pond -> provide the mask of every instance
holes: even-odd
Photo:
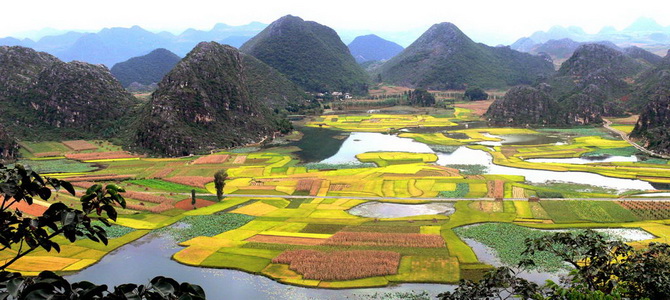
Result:
[[[428,291],[433,299],[440,292],[454,289],[454,285],[428,284],[403,284],[382,288],[331,290],[298,287],[282,284],[265,277],[235,270],[200,268],[183,265],[170,259],[172,255],[181,249],[170,237],[154,234],[150,234],[132,243],[123,246],[107,255],[98,263],[78,273],[67,276],[71,281],[87,280],[100,284],[117,285],[129,282],[146,284],[154,276],[162,275],[201,285],[207,292],[210,299],[371,299],[370,295],[388,293],[415,291]],[[302,140],[291,144],[302,149],[297,155],[306,162],[342,163],[357,162],[356,154],[375,151],[398,151],[424,153],[436,153],[439,159],[436,164],[445,165],[461,164],[482,165],[486,167],[485,174],[504,174],[525,176],[527,181],[541,183],[549,181],[559,181],[589,184],[622,190],[630,189],[651,190],[655,189],[648,183],[640,180],[619,179],[585,172],[558,172],[512,168],[493,164],[491,156],[486,152],[461,146],[451,153],[436,152],[427,145],[407,138],[377,133],[349,133],[317,128],[299,128],[306,134]],[[369,202],[350,209],[348,213],[371,218],[391,218],[420,215],[450,214],[455,211],[452,203],[405,204]],[[544,140],[505,137],[504,143],[537,143]],[[541,281],[555,275],[538,273],[530,276]],[[469,243],[479,255],[485,246]],[[124,271],[123,276],[109,276],[118,272],[121,265]],[[483,262],[488,262],[485,254],[481,254]]]
[[[451,154],[438,153],[438,164],[443,165],[463,164],[482,165],[487,167],[486,174],[494,174],[517,175],[524,176],[526,181],[534,183],[563,182],[583,184],[588,184],[613,189],[618,191],[633,190],[652,190],[656,189],[647,181],[608,177],[594,173],[569,171],[561,172],[542,170],[514,168],[494,164],[491,155],[485,151],[472,149],[465,147],[460,147]]]
[[[538,163],[556,163],[579,164],[601,163],[616,162],[638,162],[638,157],[634,156],[614,156],[592,157],[563,158],[540,158],[526,159],[525,161],[529,162]]]
[[[368,152],[389,151],[394,151],[420,153],[433,153],[433,150],[425,144],[417,142],[409,138],[403,138],[393,135],[374,133],[354,132],[347,138],[335,154],[321,161],[323,163],[331,163],[335,164],[342,163],[357,163],[356,155],[362,153]]]
[[[433,284],[403,284],[381,288],[335,290],[306,288],[282,284],[265,277],[235,270],[202,268],[183,265],[171,260],[171,256],[182,248],[176,245],[175,241],[168,236],[151,233],[108,254],[98,263],[78,273],[65,277],[71,281],[87,281],[112,286],[131,282],[139,284],[147,284],[151,278],[161,275],[173,278],[180,282],[185,281],[199,285],[206,291],[208,299],[365,299],[370,299],[370,295],[388,293],[418,291],[427,291],[433,298],[441,292],[455,289],[453,285]],[[121,268],[124,274],[118,276],[109,276],[109,274],[117,274]]]
[[[412,216],[429,215],[435,215],[439,214],[444,215],[452,215],[455,211],[453,203],[445,202],[418,204],[409,204],[387,203],[373,201],[361,204],[351,208],[347,211],[352,215],[371,218],[396,218]]]
[[[566,139],[563,139],[557,136],[553,136],[536,134],[519,134],[505,135],[501,136],[485,133],[484,136],[491,138],[496,138],[502,141],[488,141],[478,142],[477,144],[489,146],[514,145],[530,145],[547,144],[551,144],[564,143]]]
[[[593,230],[604,235],[611,240],[619,240],[624,242],[641,241],[655,238],[655,236],[639,228],[599,228]],[[489,264],[496,267],[507,266],[515,269],[516,265],[509,265],[502,262],[498,255],[498,250],[472,238],[462,238],[474,251],[479,261]],[[567,275],[568,271],[567,265],[566,269],[553,272],[547,272],[535,270],[526,270],[518,275],[519,276],[535,283],[542,284],[547,280],[558,282],[561,276]],[[548,233],[566,232],[569,230],[553,230],[531,229],[534,231],[540,231]],[[486,224],[469,225],[462,228],[470,228],[485,225],[490,225],[490,223]],[[579,230],[570,230],[574,232]]]
[[[374,133],[353,132],[349,135],[340,146],[337,152],[321,161],[323,163],[359,163],[355,156],[360,153],[382,151],[395,151],[419,153],[436,153],[438,157],[437,165],[482,165],[486,167],[486,174],[524,175],[528,182],[537,183],[544,183],[552,181],[558,181],[571,183],[586,184],[614,189],[618,191],[635,190],[652,190],[657,189],[646,181],[608,177],[594,173],[569,171],[565,172],[560,172],[544,170],[514,168],[494,164],[491,155],[485,151],[472,149],[464,146],[458,147],[456,151],[449,153],[436,152],[427,145],[408,138],[403,138],[393,135]],[[628,161],[634,158],[611,156],[610,160],[617,161]],[[595,161],[587,159],[571,159],[565,162],[574,161]]]

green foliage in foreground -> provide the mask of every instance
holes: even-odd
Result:
[[[179,283],[173,279],[160,276],[153,278],[149,285],[123,284],[113,288],[113,292],[108,291],[107,285],[97,285],[86,281],[71,283],[62,277],[50,271],[43,271],[36,277],[24,277],[19,273],[11,273],[2,271],[0,275],[0,298],[5,299],[87,299],[120,300],[132,299],[141,300],[180,299],[202,300],[206,299],[204,290],[199,286],[186,283]]]
[[[183,242],[199,236],[206,236],[211,237],[224,232],[236,229],[244,225],[255,218],[254,217],[242,214],[226,213],[221,214],[194,216],[187,216],[175,225],[162,228],[157,230],[156,232],[169,234],[171,236],[178,242]]]
[[[524,253],[530,255],[540,252],[546,252],[558,257],[565,263],[573,267],[568,279],[558,284],[549,280],[543,287],[518,277],[517,273],[508,267],[500,267],[486,274],[483,280],[476,283],[462,279],[455,291],[437,295],[440,300],[503,299],[621,299],[670,299],[670,244],[651,243],[647,248],[638,250],[620,241],[610,241],[590,229],[578,234],[563,232],[549,236],[526,239]],[[522,269],[531,266],[538,262],[531,260],[521,260],[518,266]]]
[[[195,188],[191,186],[174,183],[156,179],[140,179],[136,180],[131,180],[127,182],[134,184],[140,185],[154,189],[162,190],[170,192],[179,193],[190,193],[194,188],[197,193],[210,193],[206,190],[201,188]]]
[[[532,268],[548,272],[554,272],[559,270],[563,270],[567,267],[559,258],[552,254],[545,252],[539,252],[530,257],[522,255],[524,249],[518,246],[523,244],[526,238],[539,238],[553,235],[555,232],[532,229],[508,223],[487,223],[457,228],[453,230],[462,238],[472,239],[494,249],[501,262],[506,265],[515,265],[523,259],[531,258],[536,262],[536,266]]]
[[[105,227],[105,231],[108,239],[112,239],[121,237],[126,235],[127,234],[135,231],[135,229],[133,228],[113,224],[113,225],[109,227]],[[94,221],[90,223],[93,226],[101,226],[101,228],[104,224],[102,222],[98,221]]]
[[[70,173],[87,172],[96,170],[97,168],[91,164],[72,160],[64,159],[56,159],[52,160],[21,160],[16,163],[28,166],[34,171],[40,173]],[[8,166],[12,168],[12,165]]]

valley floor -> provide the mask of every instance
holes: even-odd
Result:
[[[183,248],[171,258],[183,264],[211,268],[229,268],[262,275],[287,284],[325,288],[346,288],[380,286],[403,282],[456,283],[461,279],[477,279],[492,266],[480,259],[462,235],[473,224],[494,224],[500,237],[517,241],[527,235],[528,229],[639,228],[654,236],[630,243],[640,247],[650,242],[667,242],[670,235],[670,203],[662,199],[670,188],[670,165],[667,160],[648,156],[602,128],[586,127],[563,129],[491,128],[484,127],[470,108],[458,107],[449,114],[431,115],[371,114],[325,115],[311,119],[296,133],[268,147],[235,149],[202,156],[175,158],[153,158],[134,155],[104,141],[23,142],[23,163],[48,176],[69,180],[81,190],[97,182],[116,182],[126,189],[127,208],[121,209],[117,224],[109,229],[110,243],[108,247],[82,239],[72,244],[60,239],[61,253],[38,251],[12,265],[13,270],[29,274],[45,270],[72,272],[91,267],[109,252],[154,231],[173,236]],[[372,217],[353,214],[361,204],[378,203],[412,204],[412,208],[384,208]],[[226,169],[228,176],[222,202],[216,198],[212,175]],[[78,198],[57,192],[51,201],[35,203],[43,209],[55,200],[77,206]],[[421,210],[434,201],[453,203],[453,210],[437,213]],[[368,139],[389,141],[396,150],[370,151]],[[417,209],[418,215],[385,218],[387,214]],[[489,246],[504,257],[511,249],[492,242]],[[194,206],[189,195],[194,189],[199,197]],[[11,249],[0,252],[0,259],[11,257]],[[631,129],[612,120],[619,131]],[[312,153],[311,164],[299,159]],[[320,149],[322,158],[314,153],[325,145],[336,149]],[[324,137],[310,141],[314,133]]]

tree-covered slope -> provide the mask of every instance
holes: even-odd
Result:
[[[636,94],[640,102],[646,103],[642,111],[631,136],[640,139],[645,146],[654,151],[666,154],[670,154],[670,52],[658,67],[646,73],[642,76],[639,88]]]
[[[349,92],[357,94],[367,94],[368,77],[364,70],[357,64],[346,46],[340,39],[336,32],[330,28],[312,21],[305,21],[300,18],[288,15],[281,18],[271,24],[259,34],[247,42],[240,48],[242,52],[252,55],[285,75],[291,80],[307,91],[312,92]]]
[[[623,114],[625,110],[630,109],[630,94],[633,89],[631,85],[632,80],[644,69],[645,65],[621,52],[600,44],[586,44],[579,47],[567,61],[563,63],[558,72],[544,83],[539,84],[535,87],[514,88],[507,93],[503,99],[494,102],[487,113],[487,117],[492,124],[501,125],[532,125],[536,126],[553,125],[563,126],[570,125],[601,124],[603,115],[618,115]],[[543,110],[551,106],[549,111]],[[527,107],[522,106],[525,102]]]
[[[50,139],[55,140],[69,138],[111,137],[118,131],[122,124],[121,118],[126,117],[136,103],[135,98],[124,90],[119,83],[104,66],[77,62],[65,63],[48,54],[21,47],[0,47],[0,100],[3,104],[0,118],[7,129],[20,139]]]
[[[126,88],[135,82],[144,85],[149,85],[160,82],[164,75],[168,73],[180,60],[180,57],[166,49],[160,48],[153,51],[143,56],[135,57],[123,62],[115,64],[111,69],[111,73],[121,82],[122,86]]]
[[[512,50],[508,47],[491,47],[474,42],[451,23],[442,23],[434,25],[413,43],[399,54],[381,66],[380,71],[382,81],[399,85],[432,89],[463,89],[468,86],[480,86],[486,88],[500,88],[520,84],[531,84],[536,82],[539,77],[545,77],[551,75],[554,71],[552,63],[544,57],[536,56]]]
[[[139,118],[133,126],[131,139],[134,146],[145,151],[168,156],[178,156],[196,153],[205,153],[209,150],[258,142],[271,137],[276,127],[276,117],[270,108],[277,108],[304,101],[304,93],[270,67],[252,57],[247,56],[232,47],[213,42],[203,43],[199,44],[164,77],[151,99],[142,109]]]

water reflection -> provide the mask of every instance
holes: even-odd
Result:
[[[396,218],[412,216],[427,215],[437,215],[435,214],[449,215],[453,214],[455,211],[453,203],[443,202],[437,203],[415,204],[384,203],[373,201],[358,205],[348,210],[348,213],[357,216],[372,218]]]
[[[417,142],[409,138],[403,138],[393,135],[377,133],[371,133],[355,132],[350,135],[335,154],[321,161],[323,163],[347,163],[358,162],[355,156],[360,153],[380,151],[392,151],[422,153],[433,153],[434,151],[425,144]]]
[[[202,268],[183,265],[169,259],[173,254],[183,248],[176,245],[175,241],[168,237],[152,233],[136,241],[123,246],[107,255],[98,263],[73,275],[65,276],[70,281],[86,281],[113,286],[131,282],[141,284],[147,284],[151,278],[161,275],[171,277],[180,282],[185,281],[200,285],[206,292],[209,299],[360,299],[367,295],[390,292],[428,291],[433,297],[441,292],[454,289],[453,285],[433,284],[402,284],[390,287],[378,288],[334,290],[307,288],[285,285],[265,277],[234,270]]]
[[[545,183],[551,181],[559,181],[571,183],[586,184],[614,189],[618,191],[633,190],[654,190],[654,187],[646,181],[608,177],[594,173],[569,171],[565,172],[561,172],[542,170],[514,168],[494,164],[491,155],[485,151],[472,149],[465,147],[461,147],[450,154],[438,153],[438,159],[437,163],[441,165],[458,164],[464,164],[483,165],[488,167],[487,174],[519,175],[525,177],[526,181],[537,183]]]

